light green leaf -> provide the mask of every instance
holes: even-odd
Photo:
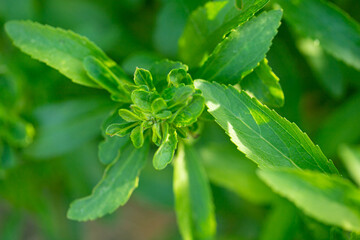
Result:
[[[228,1],[219,1],[209,2],[204,6],[199,8],[191,14],[185,27],[185,29],[179,41],[179,54],[182,60],[191,66],[198,66],[213,50],[216,46],[229,31],[245,22],[264,6],[269,0],[244,0],[243,5],[244,7],[240,10],[236,8],[234,0]]]
[[[133,144],[136,148],[141,148],[143,146],[144,142],[144,122],[143,122],[138,126],[136,127],[131,131],[130,138]]]
[[[153,101],[159,97],[159,95],[153,92],[146,91],[141,89],[137,89],[139,90],[135,90],[131,93],[131,97],[132,101],[136,106],[145,111],[151,112],[151,105]]]
[[[231,137],[231,141],[237,146],[239,150],[245,153],[247,157],[257,163],[261,168],[266,167],[286,167],[316,170],[327,173],[337,173],[337,170],[331,161],[326,158],[318,146],[314,145],[307,135],[302,132],[295,124],[288,121],[256,100],[249,97],[244,91],[240,92],[231,86],[226,87],[216,83],[212,83],[202,80],[195,80],[195,86],[202,91],[209,112],[214,116],[216,121],[226,132]]]
[[[162,142],[160,146],[155,153],[153,159],[153,165],[155,169],[160,170],[164,169],[172,160],[176,149],[178,141],[177,136],[175,129],[169,127],[164,127],[167,128],[171,128],[166,130],[162,129],[163,133],[162,140]],[[167,126],[167,124],[162,125]]]
[[[88,77],[83,67],[83,61],[86,56],[94,56],[105,64],[118,78],[125,79],[127,78],[125,74],[116,64],[116,63],[107,57],[104,52],[93,43],[86,38],[69,31],[29,21],[10,21],[5,24],[5,29],[7,33],[14,42],[14,45],[18,47],[24,52],[36,59],[43,62],[56,69],[61,73],[76,83],[87,86],[94,87],[99,87],[95,82]]]
[[[128,122],[135,122],[143,120],[140,118],[142,117],[140,117],[133,112],[127,109],[119,109],[118,114],[119,112],[119,116],[123,119]]]
[[[360,25],[346,13],[332,3],[321,0],[276,0],[284,10],[284,17],[299,33],[306,37],[310,37],[314,40],[318,40],[321,46],[329,53],[353,67],[360,70]]]
[[[127,137],[122,137],[113,136],[115,137],[105,136],[105,140],[100,143],[99,145],[99,149],[98,153],[100,161],[102,164],[107,165],[114,162],[115,161],[119,158],[121,153],[121,149],[129,142],[129,138]]]
[[[303,210],[304,213],[314,218],[327,224],[338,226],[348,231],[360,232],[360,190],[353,185],[347,180],[337,175],[330,175],[308,170],[304,171],[291,169],[261,169],[258,173],[261,178],[276,192],[294,202],[296,206]]]
[[[339,155],[341,158],[347,170],[354,181],[360,186],[360,148],[350,147],[346,145],[342,145],[339,149]]]
[[[344,144],[349,144],[357,142],[360,138],[360,113],[359,109],[360,103],[360,94],[357,94],[344,103],[329,116],[320,127],[316,135],[316,141],[321,147],[326,155],[332,157],[336,155],[339,145]]]
[[[257,177],[256,173],[257,165],[245,157],[245,155],[238,151],[235,146],[227,144],[211,143],[213,144],[207,144],[199,148],[199,153],[209,179],[214,183],[225,188],[229,189],[248,201],[260,204],[268,204],[275,196],[269,188]]]
[[[108,126],[106,130],[106,134],[112,136],[110,137],[116,136],[123,137],[130,133],[136,126],[140,124],[140,122],[124,122],[122,123],[114,123]]]
[[[242,89],[250,93],[254,96],[261,102],[266,105],[270,107],[282,107],[284,104],[284,94],[281,87],[279,83],[279,78],[273,73],[271,68],[268,64],[268,61],[265,59],[255,68],[253,72],[248,75],[242,80],[240,84]]]
[[[192,80],[190,74],[188,74],[186,70],[182,69],[175,69],[171,70],[167,77],[169,83],[170,83],[175,86],[180,86],[178,85],[182,83],[186,85],[190,85],[192,84]]]
[[[200,157],[191,146],[184,145],[180,145],[176,158],[174,161],[174,175],[173,186],[175,197],[175,208],[180,232],[184,240],[206,240],[215,238],[216,228],[216,223],[213,203],[210,186],[205,172],[202,166],[199,162]]]
[[[129,82],[121,82],[110,70],[107,66],[98,59],[92,56],[89,56],[84,58],[83,64],[87,74],[93,81],[106,90],[112,95],[112,99],[116,101],[125,102],[131,102],[129,92],[126,91],[123,86],[125,84]]]
[[[185,102],[195,91],[194,87],[190,85],[182,85],[178,87],[173,87],[165,89],[163,94],[162,95],[162,96],[167,102],[167,106],[168,104],[169,108],[173,107],[177,105],[185,103]]]
[[[151,105],[152,112],[156,114],[157,113],[167,109],[167,105],[164,99],[162,98],[158,98],[154,100]]]
[[[108,166],[101,180],[94,189],[91,195],[75,201],[71,204],[67,214],[68,218],[73,220],[84,221],[93,220],[115,211],[120,206],[125,204],[138,184],[138,177],[146,162],[149,146],[149,141],[145,141],[144,145],[141,149],[134,148],[132,144],[128,144],[124,149],[119,160],[115,163]]]
[[[215,49],[201,68],[196,73],[196,77],[225,84],[235,84],[241,80],[242,75],[250,71],[257,66],[258,63],[265,58],[265,55],[269,50],[272,40],[277,32],[277,28],[279,27],[282,14],[282,11],[278,10],[274,10],[272,11],[263,13],[233,30],[229,34]]]
[[[152,89],[154,88],[152,76],[150,72],[148,70],[140,68],[136,68],[134,75],[134,80],[135,84],[139,85],[145,85]]]
[[[203,111],[205,107],[205,102],[204,98],[200,95],[194,95],[193,98],[189,104],[183,109],[179,112],[174,120],[174,123],[176,127],[183,127],[188,126],[194,123],[201,114]]]

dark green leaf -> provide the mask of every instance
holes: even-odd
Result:
[[[129,141],[128,137],[122,137],[113,136],[115,137],[105,136],[105,140],[100,143],[99,145],[99,149],[98,153],[100,161],[102,164],[107,165],[112,163],[118,159],[121,153],[121,150]]]
[[[195,83],[196,88],[200,89],[203,93],[208,110],[215,118],[217,122],[226,132],[231,137],[231,141],[237,146],[239,150],[245,153],[247,157],[257,163],[261,167],[286,167],[316,170],[327,173],[337,173],[338,171],[331,161],[327,159],[318,146],[314,145],[307,135],[302,132],[295,124],[288,121],[256,100],[251,98],[244,92],[240,92],[231,86],[227,87],[201,80],[196,80]]]
[[[173,185],[175,197],[175,208],[177,216],[177,220],[182,237],[189,240],[196,239],[214,239],[216,231],[216,222],[210,186],[205,172],[202,166],[199,162],[200,157],[191,146],[180,145],[176,159],[174,161],[174,176]]]
[[[67,215],[69,219],[81,221],[93,220],[115,211],[120,206],[125,204],[138,184],[138,177],[146,162],[149,146],[149,141],[145,141],[144,146],[139,149],[133,147],[132,144],[128,144],[124,149],[119,160],[115,163],[108,166],[101,181],[97,185],[90,196],[75,201],[71,204]]]
[[[265,55],[269,50],[272,40],[277,32],[277,28],[279,27],[282,13],[279,9],[262,14],[241,25],[229,33],[229,34],[215,49],[201,68],[196,73],[196,77],[225,84],[235,84],[240,81],[242,76],[256,67],[259,62],[265,58]]]

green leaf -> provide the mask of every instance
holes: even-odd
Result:
[[[140,122],[133,122],[127,123],[129,122],[125,122],[121,123],[114,123],[108,126],[106,130],[106,134],[112,136],[110,137],[116,136],[123,137],[130,133],[136,126],[140,124]]]
[[[171,108],[180,104],[182,104],[186,102],[186,101],[195,91],[194,87],[190,85],[182,85],[178,87],[173,87],[165,89],[163,95],[162,93],[163,98],[167,101],[167,105]]]
[[[315,137],[316,141],[321,147],[326,155],[332,157],[336,155],[338,148],[341,144],[347,144],[356,143],[360,138],[360,113],[359,109],[360,103],[360,94],[357,94],[345,102],[328,117],[320,127]]]
[[[129,82],[122,82],[116,78],[116,77],[110,70],[107,66],[98,59],[92,56],[89,56],[84,58],[83,64],[87,74],[93,81],[106,90],[112,95],[112,99],[117,101],[124,102],[131,102],[130,98],[130,94],[124,89],[123,85]]]
[[[321,46],[330,54],[359,70],[360,70],[360,25],[346,13],[331,3],[320,0],[276,0],[284,10],[284,14],[285,20],[289,22],[299,33],[314,40],[318,40]]]
[[[179,112],[174,120],[174,123],[176,127],[183,127],[188,126],[194,123],[201,114],[203,111],[205,107],[205,102],[204,98],[200,95],[194,95],[192,101],[183,109]]]
[[[303,210],[304,213],[314,218],[327,224],[338,226],[348,231],[360,232],[360,190],[353,185],[347,180],[337,175],[328,175],[321,173],[307,170],[305,171],[290,169],[261,169],[258,173],[261,178],[276,192],[294,202],[296,206]]]
[[[141,85],[145,85],[152,89],[154,88],[152,76],[150,72],[148,70],[140,68],[136,68],[134,75],[134,80],[135,84],[140,86]]]
[[[159,95],[153,92],[146,91],[141,89],[137,89],[139,90],[134,90],[131,94],[131,98],[133,103],[138,107],[143,110],[149,112],[151,112],[151,105],[153,101],[159,97]]]
[[[33,118],[35,119],[38,124],[37,131],[33,143],[25,150],[27,155],[33,158],[41,159],[60,156],[77,148],[100,135],[100,126],[107,116],[113,105],[108,101],[104,99],[90,98],[86,98],[82,99],[65,101],[58,103],[48,104],[35,109]]]
[[[154,100],[151,105],[152,112],[155,114],[162,111],[167,109],[167,105],[164,99],[162,98],[158,98]]]
[[[128,122],[135,122],[140,121],[143,119],[137,115],[133,112],[127,109],[119,109],[118,114],[119,112],[119,116],[123,119]]]
[[[190,85],[192,84],[192,80],[190,74],[188,74],[186,70],[182,69],[175,69],[171,70],[167,77],[168,80],[167,81],[173,85],[175,86],[179,86],[181,84]]]
[[[143,146],[144,142],[144,122],[143,122],[138,126],[136,127],[131,131],[130,138],[133,144],[136,148],[141,148]]]
[[[233,30],[229,34],[215,49],[201,68],[196,73],[196,77],[225,84],[235,84],[240,81],[242,76],[257,66],[258,63],[265,58],[265,55],[269,50],[272,40],[277,32],[277,28],[279,27],[282,14],[282,11],[277,10],[267,12],[263,13]]]
[[[342,145],[339,149],[339,155],[341,158],[347,170],[354,181],[360,186],[360,148],[350,147],[346,145]]]
[[[105,140],[100,143],[99,145],[99,149],[98,153],[100,161],[102,164],[107,165],[112,163],[117,160],[120,156],[122,148],[129,142],[129,138],[127,137],[115,137],[105,136]]]
[[[172,160],[177,146],[178,141],[177,136],[175,129],[169,127],[165,127],[165,128],[169,128],[171,129],[164,130],[164,128],[161,130],[163,131],[162,142],[160,146],[155,153],[153,159],[153,165],[155,169],[160,170],[164,169]],[[167,126],[166,122],[163,126]]]
[[[210,186],[205,172],[202,166],[199,162],[199,156],[192,147],[185,145],[180,145],[176,158],[174,161],[174,173],[173,186],[175,197],[175,211],[176,209],[177,220],[182,237],[187,240],[204,239],[214,239],[216,231],[216,223],[213,203]]]
[[[284,94],[281,87],[279,83],[279,78],[273,73],[271,68],[268,64],[268,61],[265,59],[260,63],[258,67],[255,68],[253,72],[248,75],[242,80],[240,84],[242,89],[250,93],[254,96],[261,102],[266,105],[270,107],[282,107],[284,104]]]
[[[71,204],[67,214],[68,218],[73,220],[84,221],[93,220],[115,211],[120,206],[125,204],[138,184],[138,177],[146,162],[149,146],[149,141],[145,141],[144,146],[139,149],[133,147],[132,144],[128,144],[124,149],[119,160],[115,163],[108,166],[101,180],[94,189],[91,195],[75,201]]]
[[[179,55],[181,59],[192,67],[199,65],[209,53],[211,53],[216,46],[229,31],[245,22],[250,18],[258,11],[265,6],[268,0],[243,0],[243,8],[240,10],[235,7],[235,1],[233,0],[229,1],[219,1],[209,2],[204,6],[199,8],[191,14],[185,27],[185,29],[179,41]]]
[[[169,83],[167,79],[167,77],[170,71],[174,69],[183,69],[187,71],[188,70],[188,66],[180,62],[176,62],[168,60],[163,60],[155,63],[151,66],[150,71],[152,73],[154,85],[157,91],[160,93],[165,89],[167,88]]]
[[[295,124],[288,121],[256,100],[249,97],[244,91],[240,92],[231,86],[226,87],[216,83],[211,83],[201,80],[195,80],[195,87],[202,91],[209,112],[214,116],[216,121],[226,132],[231,137],[231,141],[237,146],[239,150],[245,153],[247,157],[257,163],[261,168],[266,167],[287,167],[316,170],[327,173],[337,173],[337,170],[331,161],[326,158],[318,146],[314,145],[307,135],[302,132]]]
[[[86,38],[69,31],[29,21],[10,21],[5,24],[5,29],[7,33],[14,42],[14,45],[18,47],[24,52],[36,59],[43,62],[56,69],[61,73],[76,83],[91,87],[100,87],[95,82],[88,77],[83,67],[83,61],[86,56],[93,56],[105,63],[108,68],[118,77],[125,80],[127,78],[125,74],[116,64],[116,63],[107,57],[104,52],[93,43]]]
[[[228,144],[211,143],[199,148],[199,153],[207,174],[211,182],[228,189],[234,192],[246,200],[259,204],[269,204],[275,196],[269,188],[257,177],[256,173],[257,165],[245,157],[245,155],[238,151],[235,146]]]

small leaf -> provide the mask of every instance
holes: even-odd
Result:
[[[174,120],[174,123],[176,127],[183,127],[188,126],[194,123],[201,114],[203,111],[205,107],[205,102],[204,98],[200,95],[194,95],[192,101],[183,109],[178,114]]]
[[[174,161],[174,173],[173,186],[175,198],[175,207],[179,228],[183,239],[214,239],[216,231],[216,222],[213,203],[210,186],[205,172],[202,166],[199,162],[200,157],[191,146],[180,145],[177,156]]]
[[[159,112],[167,109],[167,105],[164,99],[162,98],[158,98],[154,100],[151,105],[153,115],[154,114],[155,114]]]
[[[346,230],[360,233],[360,190],[347,180],[337,175],[328,175],[321,173],[308,170],[304,171],[292,169],[262,169],[258,171],[259,176],[276,192],[294,202],[297,207],[303,210],[305,214],[325,223],[341,227]]]
[[[91,87],[99,87],[95,82],[88,77],[83,67],[83,61],[86,56],[93,56],[105,63],[108,68],[120,79],[127,81],[127,76],[116,63],[107,57],[104,52],[93,43],[86,38],[69,31],[29,21],[10,21],[5,24],[5,29],[7,33],[14,42],[14,45],[18,47],[24,52],[36,59],[43,62],[56,69],[61,73],[76,83]]]
[[[322,152],[319,147],[314,144],[307,135],[302,132],[295,124],[288,121],[256,100],[251,98],[243,91],[240,92],[231,86],[226,87],[216,83],[211,83],[201,80],[195,80],[195,87],[202,91],[209,112],[214,116],[216,121],[226,132],[230,137],[232,142],[237,146],[239,150],[245,153],[247,157],[257,163],[260,168],[269,167],[286,167],[315,170],[326,173],[337,174],[338,172],[332,161],[328,160]]]
[[[122,149],[129,141],[130,140],[126,137],[115,137],[105,136],[105,140],[100,143],[99,145],[99,149],[98,153],[100,161],[102,164],[107,165],[112,163],[116,161],[120,156]]]
[[[158,146],[162,145],[161,144],[162,137],[161,130],[161,124],[159,123],[155,123],[152,127],[152,134],[153,132],[152,139],[153,143],[154,143]]]
[[[151,112],[151,105],[153,101],[159,97],[159,95],[155,93],[139,89],[132,92],[131,95],[132,102],[138,107],[143,110],[149,112]]]
[[[93,220],[115,211],[118,207],[123,205],[127,202],[135,188],[138,186],[138,177],[146,162],[149,146],[149,141],[146,141],[143,147],[139,149],[133,147],[132,144],[128,144],[124,149],[119,160],[115,163],[108,166],[101,180],[93,190],[91,195],[75,201],[71,204],[67,214],[68,219],[83,221]]]
[[[195,91],[194,87],[189,85],[182,85],[178,87],[175,87],[167,88],[162,95],[165,100],[167,101],[167,105],[171,108],[180,104],[182,104],[186,102],[189,98]]]
[[[123,137],[130,133],[134,127],[135,127],[140,124],[139,122],[131,123],[133,122],[127,123],[129,122],[125,122],[123,123],[114,123],[108,126],[106,130],[106,134],[112,136],[116,136]]]
[[[357,183],[358,186],[360,186],[360,148],[350,147],[346,145],[342,145],[339,149],[339,155],[341,158],[345,166],[353,180]]]
[[[164,134],[161,145],[155,153],[153,159],[153,165],[155,169],[160,170],[164,169],[172,160],[176,149],[178,140],[177,139],[177,134],[175,130],[176,129],[171,128],[167,131],[162,130]]]
[[[134,81],[136,85],[145,85],[152,89],[154,88],[152,75],[151,74],[148,70],[140,68],[136,68],[134,75]]]
[[[123,84],[127,84],[127,82],[120,82],[107,66],[98,59],[92,56],[84,57],[83,65],[84,63],[84,68],[91,79],[100,86],[105,89],[112,94],[113,99],[123,102],[131,102],[129,94],[123,87]]]
[[[235,0],[230,0],[228,1],[211,1],[194,11],[189,18],[182,36],[179,41],[179,55],[181,59],[192,67],[199,66],[214,49],[223,39],[223,36],[230,32],[233,29],[244,23],[249,19],[257,12],[267,4],[268,0],[243,0],[243,7],[240,11],[235,5]]]
[[[192,80],[190,75],[183,69],[175,69],[171,70],[167,77],[167,81],[174,86],[178,86],[183,83],[183,84],[187,85],[191,85],[192,84]]]
[[[136,148],[141,148],[143,146],[144,142],[144,133],[143,135],[144,129],[144,123],[141,123],[140,125],[134,128],[131,132],[130,137],[133,144]]]
[[[119,116],[123,119],[128,122],[135,122],[140,121],[143,119],[137,115],[133,112],[128,110],[129,109],[119,109],[118,114],[119,112]]]
[[[260,62],[259,66],[255,68],[253,72],[248,75],[242,80],[240,84],[242,89],[247,91],[254,95],[259,101],[266,105],[270,107],[282,107],[284,104],[284,94],[281,87],[279,83],[279,79],[272,71],[272,70],[268,64],[268,62],[266,59]]]
[[[172,112],[168,110],[165,110],[163,111],[156,114],[155,113],[155,117],[163,120],[168,119],[170,119],[172,116]]]
[[[241,79],[242,75],[256,67],[259,62],[265,58],[265,55],[268,51],[272,41],[277,32],[277,28],[279,27],[282,14],[282,11],[278,10],[273,10],[261,14],[233,30],[215,49],[201,68],[197,71],[195,76],[210,81],[215,81],[226,84],[237,84]]]

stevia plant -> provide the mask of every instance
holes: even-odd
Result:
[[[80,221],[94,220],[114,211],[126,203],[137,186],[139,176],[148,159],[150,149],[155,150],[152,159],[154,169],[161,170],[173,164],[173,187],[178,225],[183,239],[216,239],[216,218],[208,175],[215,181],[260,202],[272,203],[288,213],[281,225],[292,217],[298,209],[304,213],[304,221],[311,222],[311,218],[331,226],[331,236],[355,239],[360,232],[360,189],[341,175],[336,167],[297,125],[280,116],[272,108],[284,106],[284,95],[278,78],[272,70],[266,55],[276,34],[283,14],[279,7],[283,7],[285,19],[295,28],[297,33],[318,40],[322,50],[355,68],[359,69],[360,35],[359,25],[340,10],[327,2],[312,0],[292,1],[278,0],[274,6],[276,10],[263,11],[255,16],[268,2],[267,0],[220,1],[208,2],[190,14],[179,41],[179,59],[171,60],[167,59],[139,64],[132,76],[128,74],[98,47],[87,39],[72,32],[29,21],[10,21],[4,26],[13,43],[25,53],[57,70],[77,84],[107,90],[115,107],[102,126],[102,133],[105,139],[99,146],[99,160],[107,166],[102,178],[89,196],[73,201],[68,212],[68,218]],[[218,124],[242,153],[258,166],[248,176],[257,187],[235,186],[232,182],[246,166],[238,167],[236,174],[232,174],[231,169],[237,159],[221,159],[220,150],[201,139],[211,122]],[[359,166],[357,150],[344,146],[343,157],[349,166]],[[314,70],[331,94],[340,95],[339,91],[331,86],[322,75],[324,65],[314,63]],[[344,35],[339,37],[336,29],[328,28],[326,21],[309,21],[308,16],[315,20],[318,12],[335,22]],[[269,227],[262,238],[271,240],[274,234],[286,235],[285,231],[277,234]],[[202,140],[206,147],[198,145]]]

